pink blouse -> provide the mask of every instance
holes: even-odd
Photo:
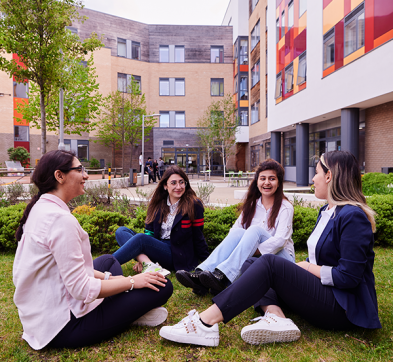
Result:
[[[23,236],[18,244],[13,267],[13,280],[15,287],[14,301],[18,309],[19,315],[23,328],[23,337],[32,348],[37,350],[43,348],[60,332],[70,319],[71,311],[77,319],[82,317],[98,306],[104,299],[97,299],[101,289],[101,280],[94,278],[93,262],[88,234],[81,227],[77,220],[70,212],[66,204],[59,198],[50,194],[44,194],[33,207],[24,226]]]

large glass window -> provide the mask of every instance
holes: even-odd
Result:
[[[260,145],[255,145],[257,146],[251,146],[251,168],[255,168],[259,165],[260,159]]]
[[[139,42],[134,42],[133,40],[132,45],[132,59],[140,60],[141,58],[141,47]]]
[[[324,36],[323,53],[324,58],[323,64],[323,68],[324,70],[328,68],[334,64],[335,62],[335,37],[334,28],[333,28],[327,32]]]
[[[126,57],[126,40],[124,39],[119,38],[117,39],[118,43],[118,56],[125,57]]]
[[[293,138],[286,138],[284,142],[284,166],[296,166],[296,137],[291,137]]]
[[[294,24],[294,2],[293,0],[289,3],[288,8],[288,30],[292,28]]]
[[[133,75],[134,84],[135,83],[136,83],[138,87],[137,89],[141,92],[142,91],[141,86],[141,76]]]
[[[17,98],[28,98],[29,87],[28,83],[25,84],[14,81],[13,83],[14,93],[14,97]]]
[[[240,64],[248,64],[248,40],[244,39],[242,40],[240,40],[240,58],[239,60]]]
[[[251,124],[254,124],[259,121],[259,109],[260,101],[256,101],[251,107]]]
[[[160,78],[159,83],[159,92],[160,96],[169,96],[170,94],[169,78]]]
[[[162,128],[169,127],[169,112],[164,111],[160,111],[160,127]]]
[[[309,166],[316,166],[316,162],[323,153],[336,150],[341,150],[341,127],[331,129],[312,133],[309,134]]]
[[[185,127],[185,112],[175,112],[175,123],[176,127]]]
[[[169,46],[165,45],[160,45],[159,50],[159,61],[162,62],[169,62]]]
[[[252,69],[251,68],[252,83],[251,87],[255,86],[260,80],[260,62],[258,59],[258,62],[254,65]]]
[[[224,47],[222,46],[211,46],[211,63],[223,63],[224,61]]]
[[[27,126],[14,126],[14,141],[30,142],[29,141],[29,127]]]
[[[285,70],[285,93],[287,93],[293,90],[293,65],[292,63],[286,67]]]
[[[282,13],[281,20],[281,39],[285,34],[285,9]]]
[[[276,99],[282,96],[282,73],[280,72],[276,77],[276,84],[275,95],[275,99]]]
[[[253,12],[256,6],[259,1],[260,0],[251,0],[251,5],[252,9],[251,7],[251,12]]]
[[[306,52],[303,52],[299,57],[299,63],[298,70],[297,83],[298,85],[304,83],[306,80],[306,70],[307,66],[306,59]]]
[[[240,111],[240,122],[239,122],[241,126],[248,126],[248,111],[246,110],[242,111]]]
[[[260,22],[258,19],[258,21],[254,27],[251,32],[251,49],[252,51],[259,42],[260,40]]]
[[[276,21],[276,45],[279,42],[280,38],[280,27],[279,18],[277,18]]]
[[[123,92],[127,92],[127,75],[122,73],[118,73],[118,91]]]
[[[178,96],[184,96],[185,94],[185,79],[183,78],[179,78],[175,79],[175,95]]]
[[[299,0],[299,17],[301,17],[307,9],[307,0]]]
[[[224,96],[224,79],[222,78],[212,78],[211,81],[211,96]]]
[[[364,46],[365,30],[364,23],[365,25],[364,12],[364,3],[363,3],[358,7],[351,13],[345,18],[345,30],[344,57],[363,47]]]
[[[77,153],[78,159],[82,161],[85,160],[85,161],[89,160],[89,141],[85,140],[78,140],[77,143]]]
[[[240,92],[239,96],[240,100],[248,100],[248,77],[246,76],[241,76],[240,79]]]
[[[265,157],[266,159],[270,158],[271,142],[269,141],[270,142],[265,142]]]
[[[185,50],[184,46],[175,46],[175,62],[177,62],[181,63],[185,62]]]

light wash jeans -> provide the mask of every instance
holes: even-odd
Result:
[[[266,230],[259,226],[253,225],[246,230],[241,228],[235,229],[229,233],[225,239],[218,245],[207,259],[196,268],[212,272],[216,268],[224,273],[232,284],[241,274],[241,268],[244,263],[249,257],[253,256],[259,245],[271,237],[271,236]],[[290,255],[286,250],[282,249],[276,255],[295,263],[295,256]]]

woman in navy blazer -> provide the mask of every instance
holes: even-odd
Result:
[[[125,227],[120,227],[116,232],[116,240],[121,247],[113,255],[122,265],[132,259],[136,259],[138,262],[133,269],[139,272],[143,270],[143,263],[148,266],[157,263],[169,270],[191,270],[208,257],[208,248],[203,234],[204,216],[204,210],[202,202],[197,198],[195,193],[190,186],[187,175],[177,166],[171,166],[166,170],[155,191],[149,204],[146,221],[144,234],[139,234]]]
[[[322,155],[316,169],[316,174],[313,179],[316,197],[327,200],[329,204],[321,208],[316,225],[308,241],[309,259],[295,264],[271,254],[264,255],[257,259],[248,259],[242,268],[243,274],[237,281],[213,299],[214,304],[199,315],[196,311],[191,311],[181,324],[171,327],[163,327],[159,334],[165,338],[177,342],[216,346],[219,340],[218,322],[227,322],[252,305],[265,313],[257,323],[242,328],[241,336],[247,342],[253,344],[294,341],[300,338],[300,331],[290,319],[286,318],[280,306],[283,304],[316,326],[327,329],[349,329],[355,326],[372,329],[381,327],[378,316],[378,309],[373,270],[374,257],[373,244],[373,232],[375,228],[374,213],[367,205],[361,190],[361,177],[358,164],[354,156],[348,152],[334,151]]]

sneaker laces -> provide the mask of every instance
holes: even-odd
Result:
[[[194,308],[193,310],[189,311],[187,316],[184,318],[179,322],[176,324],[179,325],[183,326],[186,328],[187,332],[194,332],[196,331],[196,327],[194,324],[197,311]]]

